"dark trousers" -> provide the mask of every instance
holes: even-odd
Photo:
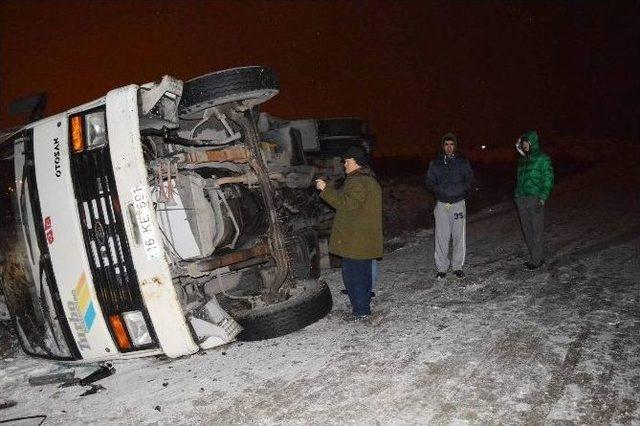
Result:
[[[529,251],[531,264],[538,266],[543,262],[543,244],[544,222],[544,206],[539,199],[532,197],[524,197],[515,199],[520,219],[521,225],[525,240]]]
[[[349,296],[352,307],[352,311],[354,315],[368,315],[371,313],[370,306],[372,283],[372,259],[356,259],[342,258],[342,276],[344,284]]]

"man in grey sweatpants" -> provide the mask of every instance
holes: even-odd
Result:
[[[473,174],[469,161],[464,157],[458,154],[458,144],[456,136],[452,133],[446,133],[442,139],[442,153],[430,163],[425,180],[427,187],[434,192],[437,202],[434,210],[435,222],[435,250],[434,255],[437,271],[436,278],[444,279],[450,266],[456,276],[460,278],[464,277],[463,267],[465,262],[466,244],[466,206],[465,199],[474,179]],[[449,251],[450,241],[453,241],[453,248],[452,259],[449,261]]]

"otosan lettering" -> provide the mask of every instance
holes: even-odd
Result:
[[[55,176],[59,178],[59,176],[60,178],[62,173],[61,168],[60,145],[58,138],[54,138],[54,149],[53,153],[54,161],[54,166]]]

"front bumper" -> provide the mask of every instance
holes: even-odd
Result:
[[[108,126],[110,145],[110,154],[115,182],[118,192],[118,202],[129,247],[132,264],[135,269],[141,297],[154,330],[158,342],[163,353],[170,357],[176,357],[194,353],[199,350],[183,312],[174,287],[168,265],[165,259],[160,237],[161,236],[152,207],[149,203],[150,197],[147,181],[147,172],[141,147],[137,105],[138,87],[133,85],[110,91],[106,97]],[[142,220],[147,224],[143,233],[139,228]]]

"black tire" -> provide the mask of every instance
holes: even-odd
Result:
[[[326,283],[318,280],[309,280],[299,283],[313,284],[308,287],[297,297],[292,298],[284,302],[264,307],[231,314],[234,318],[244,329],[238,337],[239,340],[248,341],[253,341],[267,339],[282,336],[299,330],[321,319],[331,311],[333,305],[331,293]]]
[[[367,123],[363,120],[359,118],[337,118],[331,119],[317,120],[319,139],[350,138],[363,138],[368,134],[367,127]]]
[[[195,119],[200,117],[203,110],[208,108],[233,102],[243,102],[248,108],[264,102],[279,93],[279,84],[276,74],[270,69],[260,66],[250,66],[224,70],[197,77],[184,83],[182,96],[178,113],[180,118],[187,119]]]

